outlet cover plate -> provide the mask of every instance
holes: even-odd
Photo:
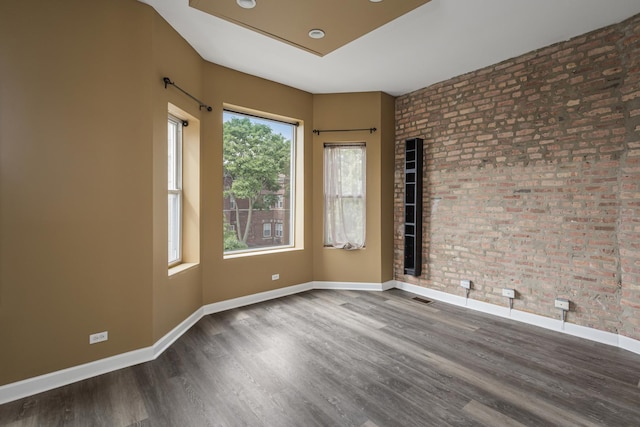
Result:
[[[470,289],[471,287],[471,281],[469,280],[461,280],[460,282],[460,286],[466,289]]]
[[[511,298],[515,298],[515,290],[513,289],[507,288],[503,288],[502,290],[502,294],[504,297]]]
[[[94,344],[100,342],[109,340],[108,339],[108,331],[102,331],[104,332],[94,333],[96,334],[91,334],[89,338],[89,344]]]
[[[555,307],[562,310],[569,311],[569,305],[570,303],[568,299],[560,298],[556,298],[555,301]]]

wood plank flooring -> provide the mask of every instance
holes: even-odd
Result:
[[[404,291],[368,292],[316,290],[204,317],[157,360],[114,372],[0,406],[0,426],[364,426],[640,426],[640,355],[546,330],[436,302],[426,305]]]

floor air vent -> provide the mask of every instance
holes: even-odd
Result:
[[[428,304],[433,303],[433,302],[434,301],[419,297],[413,297],[412,299],[416,301],[424,304]]]

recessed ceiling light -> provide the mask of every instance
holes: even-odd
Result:
[[[241,7],[247,9],[251,9],[255,7],[256,5],[256,0],[236,0],[237,4]]]
[[[320,39],[324,37],[325,37],[325,33],[323,30],[319,29],[313,29],[308,32],[309,37],[310,37],[314,39]]]
[[[370,2],[375,3],[382,2],[382,0],[369,0]]]

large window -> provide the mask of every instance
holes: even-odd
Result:
[[[183,122],[173,116],[169,116],[168,121],[168,224],[168,261],[170,266],[182,262],[182,203],[183,198],[182,189],[182,134]]]
[[[324,144],[324,245],[345,249],[359,249],[364,247],[365,243],[366,215],[366,150],[364,142],[356,144]]]
[[[291,246],[294,244],[293,227],[294,210],[295,156],[297,126],[294,122],[281,121],[234,111],[224,110],[223,118],[224,225],[225,229],[224,250],[225,254]],[[280,224],[280,228],[274,236],[271,227],[272,223]]]

